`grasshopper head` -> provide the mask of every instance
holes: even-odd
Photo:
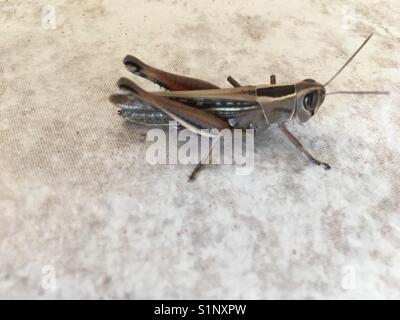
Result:
[[[319,83],[314,80],[310,79],[306,79],[296,84],[296,110],[294,115],[299,122],[303,123],[307,121],[316,113],[323,102],[325,98],[325,88]]]

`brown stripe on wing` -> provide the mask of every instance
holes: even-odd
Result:
[[[199,134],[204,134],[199,130],[204,129],[216,129],[221,130],[229,128],[231,127],[228,123],[212,114],[205,111],[194,108],[178,102],[170,100],[166,98],[149,93],[130,80],[124,79],[119,82],[119,84],[123,83],[125,87],[128,86],[132,93],[129,95],[134,98],[150,106],[158,109],[164,112],[183,126],[192,131]]]

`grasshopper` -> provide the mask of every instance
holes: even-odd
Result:
[[[224,129],[255,129],[266,128],[275,123],[289,140],[293,144],[314,164],[322,166],[327,170],[331,168],[329,164],[316,159],[286,127],[286,122],[293,119],[300,123],[304,123],[317,113],[327,95],[338,94],[387,94],[387,92],[369,91],[340,91],[327,93],[326,88],[342,71],[353,59],[369,40],[372,36],[372,33],[337,72],[324,84],[308,78],[294,84],[277,85],[275,75],[270,76],[270,84],[251,86],[242,86],[230,75],[227,80],[233,87],[224,89],[202,80],[179,75],[160,70],[146,64],[134,56],[128,55],[123,61],[127,69],[134,74],[160,85],[167,90],[155,92],[146,91],[127,78],[121,78],[118,82],[118,87],[124,92],[111,95],[109,100],[119,107],[119,115],[134,122],[149,125],[166,125],[173,119],[181,126],[188,129],[197,134],[206,135],[202,129],[216,129],[220,131]],[[201,167],[201,161],[193,171],[188,180],[193,180]]]

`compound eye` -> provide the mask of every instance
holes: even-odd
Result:
[[[304,97],[303,104],[304,108],[311,112],[313,115],[316,105],[317,96],[316,92],[312,92],[308,94]]]

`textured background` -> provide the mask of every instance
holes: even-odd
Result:
[[[0,298],[21,298],[400,298],[400,145],[399,140],[400,118],[399,94],[400,6],[399,1],[284,1],[156,1],[0,1]],[[391,96],[335,96],[327,98],[319,114],[302,127],[294,123],[291,128],[317,157],[330,163],[334,169],[327,172],[310,164],[274,129],[257,137],[254,175],[239,177],[232,166],[210,167],[203,171],[195,184],[186,184],[189,166],[149,166],[143,156],[149,144],[143,141],[144,128],[124,123],[107,99],[119,77],[127,74],[120,60],[128,53],[136,55],[148,63],[174,72],[191,75],[228,87],[225,78],[230,74],[245,84],[266,83],[270,73],[276,73],[279,82],[292,82],[311,77],[323,82],[327,80],[372,31],[376,34],[350,67],[328,89],[390,90]],[[43,27],[41,9],[46,3],[56,6],[57,28],[51,31]],[[56,290],[42,287],[44,266],[53,266],[56,273]]]

